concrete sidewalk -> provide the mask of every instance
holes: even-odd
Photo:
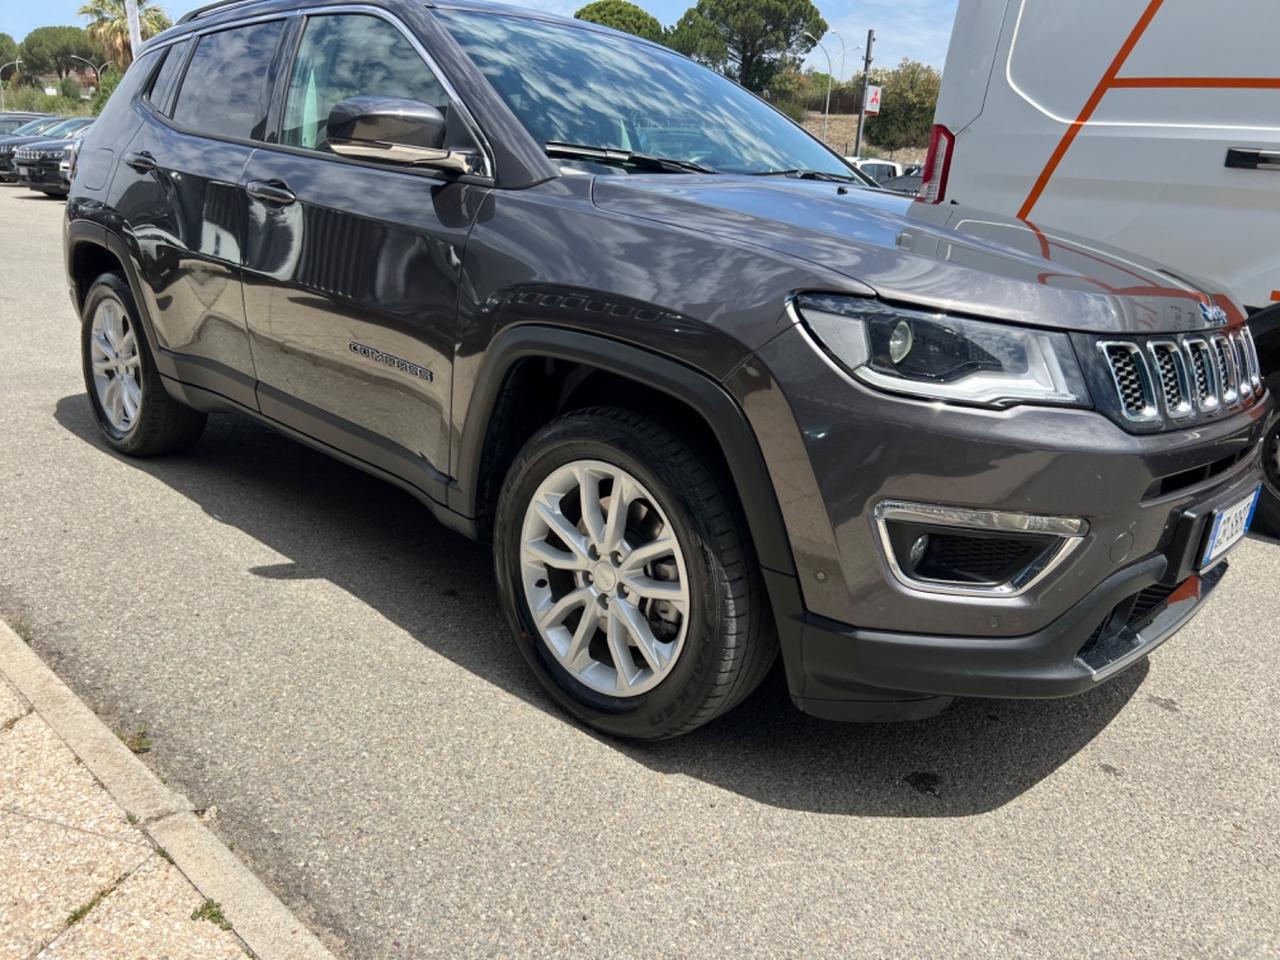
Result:
[[[107,728],[7,625],[0,621],[0,960],[188,960],[332,960],[332,955],[212,833],[184,797],[167,788],[132,751],[145,750],[145,739],[133,731],[127,745]]]
[[[0,959],[153,957],[231,960],[248,956],[243,944],[186,878],[129,818],[48,724],[8,683],[0,678]]]

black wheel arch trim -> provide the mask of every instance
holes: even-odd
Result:
[[[494,412],[507,375],[521,359],[547,358],[583,364],[649,386],[691,407],[704,419],[715,435],[729,464],[761,567],[794,577],[796,568],[783,518],[761,451],[744,412],[717,380],[676,360],[598,335],[538,324],[516,324],[501,331],[487,347],[475,380],[458,446],[448,506],[467,517],[479,515],[479,491],[486,441]]]

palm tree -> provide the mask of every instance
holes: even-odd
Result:
[[[89,0],[79,9],[78,14],[91,19],[86,31],[90,38],[113,64],[122,70],[132,61],[132,57],[125,0]],[[144,40],[172,26],[171,20],[161,8],[152,4],[152,0],[137,0],[137,4],[141,34]]]

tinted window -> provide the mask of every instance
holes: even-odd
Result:
[[[764,172],[800,168],[847,175],[847,167],[841,160],[771,107],[729,80],[670,51],[645,42],[572,25],[533,20],[518,16],[440,9],[436,13],[530,133],[541,143],[552,140],[637,151],[685,160],[731,172]]]
[[[0,134],[10,134],[16,130],[26,122],[21,119],[0,119]]]
[[[326,149],[326,123],[333,106],[348,97],[370,95],[410,98],[435,106],[447,115],[448,99],[440,83],[403,34],[389,23],[377,17],[361,15],[328,15],[309,18],[295,59],[288,89],[282,135],[283,144],[316,149]]]
[[[181,125],[207,134],[245,139],[263,139],[265,132],[270,68],[285,21],[272,21],[210,34],[200,38],[184,77],[173,114],[174,121]]]
[[[165,110],[169,102],[171,94],[177,82],[180,69],[184,63],[189,41],[185,40],[171,46],[165,54],[165,58],[152,83],[146,98],[161,111]]]

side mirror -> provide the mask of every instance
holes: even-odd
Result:
[[[361,95],[341,101],[332,108],[327,123],[327,141],[332,150],[341,156],[403,164],[427,166],[464,173],[471,172],[471,154],[444,148],[445,118],[438,108],[412,99]]]

